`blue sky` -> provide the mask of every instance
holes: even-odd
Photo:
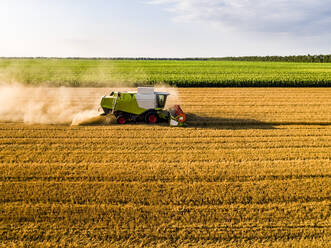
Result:
[[[0,56],[47,56],[66,57],[70,56],[91,57],[208,57],[262,55],[282,55],[331,53],[331,0],[129,0],[0,0]]]

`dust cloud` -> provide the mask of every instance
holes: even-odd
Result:
[[[74,115],[72,121],[71,125],[85,125],[89,124],[102,123],[106,121],[107,120],[103,117],[99,115],[101,114],[97,111],[95,110],[87,110],[79,112],[78,113]]]
[[[10,84],[0,84],[0,121],[5,122],[23,122],[29,124],[79,124],[87,119],[98,116],[97,106],[100,100],[100,95],[90,96],[87,94],[82,94],[73,88],[60,87],[58,88],[36,87],[30,87],[17,83],[12,83]]]

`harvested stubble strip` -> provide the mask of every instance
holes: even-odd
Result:
[[[149,182],[145,183],[137,182],[30,182],[2,182],[0,197],[2,203],[16,202],[35,203],[41,202],[46,203],[76,203],[85,204],[90,202],[97,203],[121,204],[164,205],[214,205],[240,203],[244,204],[259,203],[301,202],[330,200],[331,190],[329,186],[331,182],[330,178],[311,179],[273,180],[267,180],[252,182],[197,182],[193,183],[179,182],[164,183],[158,182]]]
[[[16,164],[4,163],[0,165],[0,181],[22,181],[78,181],[105,182],[109,181],[126,182],[151,182],[155,181],[168,182],[195,182],[250,181],[296,179],[311,178],[330,178],[331,164],[331,159],[320,160],[316,159],[311,160],[307,159],[303,160],[246,161],[240,162],[202,161],[190,162],[187,161],[179,164],[176,162],[163,163],[162,161],[155,162],[147,161],[132,163],[128,163],[124,161],[120,161],[113,163],[71,163],[67,164],[59,163],[48,164],[42,163],[34,163]]]
[[[213,243],[222,240],[228,242],[234,240],[239,241],[252,240],[258,242],[279,241],[300,240],[305,239],[314,240],[318,240],[323,244],[329,244],[328,238],[330,234],[330,226],[304,226],[300,225],[296,226],[282,225],[260,226],[238,226],[234,225],[210,226],[201,225],[195,226],[184,226],[164,224],[163,225],[151,226],[152,223],[144,225],[133,222],[126,223],[125,225],[109,225],[109,223],[82,224],[68,225],[67,221],[52,223],[46,222],[5,225],[7,230],[2,236],[1,241],[19,241],[26,242],[38,240],[42,241],[47,240],[58,241],[62,239],[73,241],[88,242],[113,241],[130,241],[131,244],[138,240],[147,239],[148,243],[153,241],[160,242],[167,240],[173,245],[179,241],[183,242],[204,243]]]
[[[321,126],[315,125],[303,125],[278,126],[268,129],[261,128],[257,125],[253,126],[242,126],[232,127],[227,125],[223,126],[207,128],[199,127],[194,127],[185,129],[181,128],[176,129],[162,126],[153,127],[144,125],[129,125],[122,127],[117,125],[113,126],[105,126],[83,127],[68,128],[68,125],[63,129],[58,129],[49,125],[48,128],[40,129],[34,126],[23,126],[21,123],[22,130],[16,129],[3,129],[0,133],[0,141],[7,141],[11,139],[14,141],[37,142],[61,142],[71,141],[75,142],[92,141],[89,139],[107,140],[116,142],[118,140],[124,141],[130,139],[134,143],[134,139],[141,140],[151,141],[155,139],[170,140],[174,139],[179,141],[192,140],[225,138],[232,139],[237,138],[241,140],[261,138],[263,139],[270,138],[285,137],[289,138],[323,136],[331,136],[331,126],[325,125]]]
[[[249,240],[239,240],[235,239],[231,240],[213,240],[215,241],[203,240],[198,241],[184,240],[162,239],[158,240],[147,237],[137,239],[121,240],[102,240],[98,241],[83,237],[79,237],[74,239],[69,239],[65,235],[51,240],[50,239],[43,241],[24,241],[24,245],[28,247],[44,248],[45,247],[55,247],[59,245],[59,243],[65,247],[69,246],[72,248],[79,248],[83,245],[92,248],[106,248],[113,247],[111,248],[134,247],[144,247],[148,248],[161,247],[180,247],[187,248],[185,247],[198,248],[218,248],[220,247],[235,248],[239,247],[244,248],[263,248],[267,247],[272,248],[282,248],[305,247],[323,248],[328,247],[331,245],[326,236],[319,237],[311,239],[312,238],[301,238],[285,240],[278,239],[276,240],[257,240],[253,239]],[[15,241],[7,241],[0,244],[0,248],[18,247],[16,246],[22,245],[22,241],[17,240]]]
[[[158,150],[169,150],[177,148],[179,142],[182,150],[192,149],[221,149],[250,148],[252,149],[263,148],[318,147],[324,147],[331,146],[330,136],[323,135],[318,137],[294,136],[290,137],[286,136],[274,137],[229,137],[193,138],[179,138],[166,139],[157,137],[154,139],[146,140],[146,138],[140,138],[132,140],[125,138],[111,139],[111,142],[106,142],[106,139],[95,138],[81,139],[63,139],[60,141],[50,138],[46,143],[44,139],[19,139],[5,138],[1,140],[0,146],[1,152],[16,150],[32,150],[39,151],[44,149],[58,151],[70,149],[71,151],[86,149],[89,151],[102,150],[102,151],[123,149],[124,150],[132,150],[134,149],[142,151],[151,147]]]
[[[179,163],[190,161],[190,162],[201,161],[221,161],[225,162],[246,161],[286,160],[309,159],[331,159],[330,147],[320,147],[276,148],[251,149],[249,148],[239,149],[225,149],[221,150],[217,149],[210,150],[205,153],[201,153],[201,150],[183,150],[179,148],[167,151],[155,151],[152,147],[143,151],[131,150],[124,151],[120,150],[110,151],[106,153],[98,151],[87,151],[84,149],[73,151],[61,151],[61,153],[54,153],[54,151],[41,150],[32,154],[30,151],[16,151],[12,152],[6,151],[1,154],[0,163],[31,163],[35,162],[42,163],[56,163],[60,162],[67,163],[81,163],[85,162],[96,163],[110,163],[124,161],[131,163],[145,161],[149,161],[170,163],[175,161]]]
[[[303,134],[300,129],[294,131],[291,135],[284,133],[277,136],[270,134],[250,136],[237,135],[231,136],[221,135],[194,137],[196,136],[168,137],[156,137],[147,140],[144,136],[134,138],[130,137],[112,137],[104,136],[100,137],[90,136],[82,138],[78,137],[51,137],[47,138],[43,137],[0,137],[1,141],[0,145],[4,149],[9,147],[26,148],[21,146],[44,145],[55,146],[59,148],[66,146],[87,145],[101,145],[113,147],[117,147],[120,145],[130,145],[128,144],[137,145],[160,145],[161,140],[164,145],[181,143],[181,145],[185,145],[192,144],[196,145],[203,144],[229,144],[242,143],[244,144],[253,142],[258,144],[265,143],[269,143],[284,142],[282,143],[295,142],[301,143],[312,142],[323,142],[326,144],[330,143],[331,132],[329,133],[325,131],[324,133],[320,132],[307,134]],[[111,142],[106,142],[107,140],[111,140]]]
[[[0,218],[10,224],[17,222],[62,222],[67,221],[73,224],[93,222],[100,222],[115,226],[124,226],[128,224],[127,222],[135,222],[135,225],[145,225],[154,226],[163,225],[167,223],[171,226],[171,220],[176,217],[178,226],[194,226],[198,227],[204,224],[209,228],[213,226],[222,226],[226,225],[241,228],[253,226],[259,226],[263,227],[288,225],[291,227],[299,227],[297,226],[309,227],[313,225],[322,227],[326,227],[330,225],[330,221],[329,204],[327,200],[320,202],[296,203],[243,204],[202,206],[190,206],[158,205],[152,206],[128,204],[124,205],[94,204],[96,203],[83,204],[39,203],[2,203],[1,206]]]
[[[306,203],[256,204],[244,205],[240,204],[216,206],[158,206],[126,205],[90,204],[86,205],[74,204],[2,204],[3,211],[1,216],[6,222],[5,226],[7,230],[1,237],[2,241],[15,240],[31,241],[36,239],[41,240],[52,240],[61,237],[99,241],[108,240],[141,239],[147,237],[156,240],[173,237],[180,240],[201,241],[215,241],[219,238],[226,240],[231,240],[238,234],[243,240],[247,239],[260,240],[311,238],[327,237],[330,233],[329,229],[330,225],[329,219],[328,202],[311,202]],[[19,232],[17,228],[18,221],[25,232]],[[172,222],[176,218],[176,223]]]

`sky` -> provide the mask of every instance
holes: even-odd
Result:
[[[331,0],[0,0],[0,57],[35,57],[39,56],[50,57],[192,57],[257,56],[274,55],[331,54]]]

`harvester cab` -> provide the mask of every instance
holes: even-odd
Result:
[[[164,110],[167,98],[170,94],[166,92],[156,92],[153,87],[138,87],[137,92],[113,92],[108,96],[102,97],[100,105],[104,112],[102,115],[109,115],[111,114],[115,116],[118,124],[124,124],[130,122],[137,122],[142,121],[151,124],[164,121],[168,121],[171,126],[185,126],[186,116],[178,104],[166,110]]]

